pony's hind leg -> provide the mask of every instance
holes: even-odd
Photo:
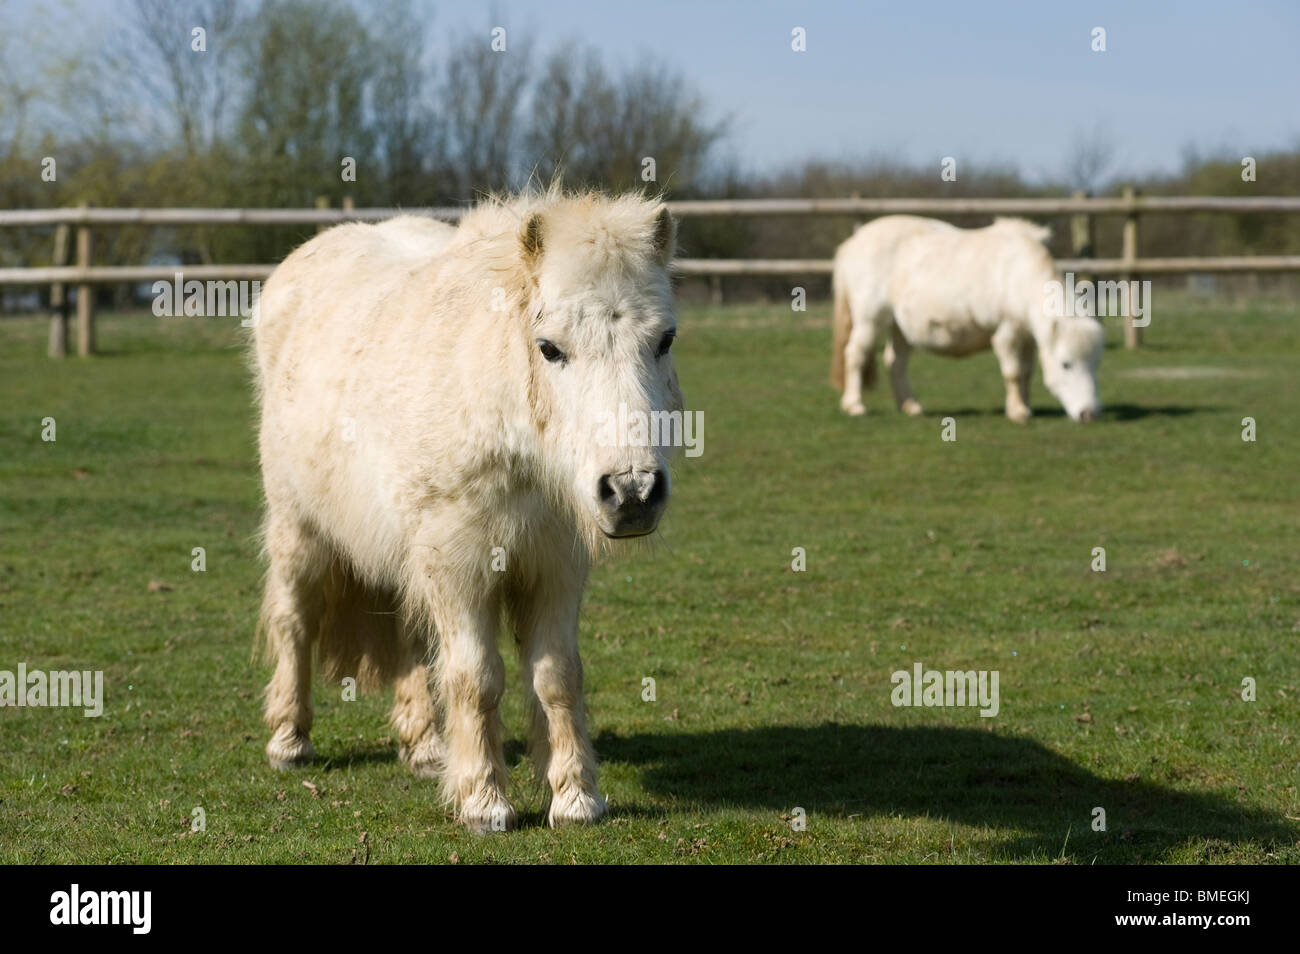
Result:
[[[865,406],[862,399],[862,389],[873,387],[875,378],[875,361],[876,329],[873,319],[868,318],[860,321],[854,321],[848,342],[845,347],[845,368],[844,389],[840,405],[846,413],[855,416],[865,414]]]
[[[272,512],[266,527],[266,547],[270,560],[261,618],[267,654],[276,661],[274,673],[266,691],[265,719],[273,733],[265,751],[272,766],[281,770],[310,760],[314,754],[309,737],[312,722],[311,689],[312,644],[316,636],[324,606],[324,580],[329,564],[328,552],[321,541],[294,520]]]
[[[899,409],[911,416],[917,416],[923,414],[923,408],[915,398],[911,390],[907,372],[908,364],[913,348],[896,326],[891,329],[891,336],[884,353],[884,360],[890,376],[891,386]]]
[[[425,662],[427,647],[421,638],[412,639],[408,629],[409,623],[403,623],[401,635],[409,647],[410,658],[406,670],[397,677],[391,720],[398,734],[400,758],[406,761],[415,775],[426,778],[436,777],[440,771],[442,755],[436,722],[436,710],[430,683],[430,671]]]

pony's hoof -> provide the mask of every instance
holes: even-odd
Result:
[[[923,407],[914,399],[909,398],[903,402],[900,408],[906,415],[914,417],[919,416],[923,414]]]
[[[847,414],[851,416],[861,416],[866,413],[866,409],[864,405],[861,401],[851,402],[847,402],[841,401],[841,409]]]
[[[459,816],[460,822],[473,833],[482,835],[513,830],[517,823],[516,813],[505,796],[497,792],[486,792],[469,800],[461,810]]]
[[[407,763],[415,777],[430,779],[438,777],[441,763],[441,749],[436,738],[426,738],[412,748],[402,747],[399,751],[400,758]]]
[[[608,806],[603,797],[577,789],[571,789],[563,794],[554,796],[548,814],[548,824],[553,828],[567,825],[584,824],[592,824],[598,821],[608,813]]]
[[[308,735],[290,724],[285,724],[280,727],[272,737],[266,748],[266,752],[271,767],[281,771],[298,767],[314,759],[314,750]]]
[[[1016,409],[1008,409],[1006,415],[1010,421],[1020,424],[1024,424],[1029,420],[1032,414],[1031,410],[1027,408],[1020,408]]]

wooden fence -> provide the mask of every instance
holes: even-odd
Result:
[[[889,214],[1071,216],[1071,235],[1075,258],[1056,260],[1060,271],[1112,276],[1131,281],[1150,275],[1300,271],[1300,255],[1152,258],[1138,258],[1138,225],[1141,214],[1206,214],[1300,213],[1300,197],[1223,197],[1141,196],[1129,187],[1120,197],[1020,198],[897,199],[875,198],[708,200],[669,202],[669,207],[678,217],[793,216],[824,215],[865,217]],[[93,263],[93,235],[96,228],[130,226],[313,225],[321,227],[348,221],[380,221],[399,214],[423,214],[453,222],[464,212],[460,208],[392,209],[322,208],[320,202],[315,209],[215,209],[195,208],[121,209],[80,207],[55,209],[0,211],[0,227],[56,227],[52,266],[0,269],[0,285],[51,285],[50,355],[59,357],[68,353],[69,285],[77,287],[77,352],[85,356],[95,351],[93,285],[171,280],[179,270],[186,280],[264,280],[275,266],[261,264],[97,266]],[[677,259],[676,270],[687,276],[763,276],[831,273],[830,259]],[[1118,215],[1124,218],[1120,256],[1112,258],[1091,257],[1094,215]],[[1128,319],[1125,331],[1126,346],[1137,347],[1142,331]]]

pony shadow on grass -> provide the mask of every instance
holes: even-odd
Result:
[[[1215,795],[1180,792],[1138,779],[1117,781],[1101,778],[1031,739],[976,729],[863,726],[828,723],[814,727],[770,727],[681,734],[601,735],[594,744],[602,760],[639,766],[643,784],[652,794],[694,802],[707,809],[728,807],[788,811],[797,804],[812,814],[928,816],[995,830],[989,850],[999,857],[1022,860],[1058,857],[1064,848],[1082,860],[1157,862],[1188,842],[1296,844],[1300,829],[1279,816],[1247,808]],[[1105,809],[1108,831],[1102,834],[1090,830],[1094,807]]]
[[[1098,423],[1103,424],[1109,420],[1125,422],[1151,417],[1182,417],[1194,414],[1220,411],[1224,408],[1213,406],[1140,406],[1129,403],[1105,405]],[[967,408],[935,410],[927,409],[925,417],[938,419],[946,416],[959,417],[1002,417],[1005,413],[1001,406],[983,408]],[[1066,417],[1065,411],[1058,406],[1045,405],[1032,408],[1032,418],[1057,419]]]
[[[985,407],[969,407],[942,409],[934,409],[927,407],[923,416],[927,419],[938,419],[949,416],[959,419],[965,417],[1005,417],[1005,411],[1002,405],[992,405]],[[1032,418],[1060,418],[1066,416],[1064,410],[1059,407],[1050,406],[1032,407]]]
[[[1215,412],[1222,411],[1223,407],[1211,406],[1174,406],[1145,407],[1126,403],[1110,405],[1104,408],[1101,420],[1105,420],[1108,416],[1120,421],[1131,421],[1153,416],[1170,417],[1181,417],[1199,413]]]

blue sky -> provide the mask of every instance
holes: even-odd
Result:
[[[434,15],[431,32],[432,54],[452,36],[500,22],[512,40],[528,36],[545,50],[577,38],[596,48],[614,65],[652,56],[680,68],[732,125],[728,148],[746,169],[765,172],[811,157],[850,160],[884,156],[927,165],[953,155],[962,164],[1012,163],[1032,179],[1058,175],[1078,137],[1100,132],[1114,143],[1113,171],[1132,174],[1178,168],[1185,148],[1244,155],[1300,146],[1300,1],[1213,3],[1202,0],[1110,2],[806,2],[694,0],[496,0],[492,3],[430,1]],[[77,29],[92,37],[126,0],[53,0],[60,33]],[[9,23],[37,24],[51,15],[30,0],[0,0],[0,16]],[[1099,25],[1107,30],[1107,52],[1091,51],[1091,30]],[[791,29],[806,29],[808,52],[791,51]]]
[[[652,3],[603,3],[586,0],[504,1],[494,5],[503,24],[536,31],[541,42],[579,35],[619,63],[648,52],[679,66],[734,123],[733,146],[744,165],[763,170],[811,156],[853,159],[875,154],[937,165],[948,154],[970,162],[1009,161],[1033,177],[1059,172],[1077,135],[1103,129],[1115,142],[1115,164],[1128,171],[1177,168],[1185,146],[1247,154],[1300,145],[1300,3],[1120,2],[808,2],[680,0]],[[485,12],[443,5],[436,10],[440,26],[478,25]],[[1091,30],[1098,25],[1107,29],[1107,53],[1091,52]],[[793,26],[807,29],[808,52],[790,51]]]

